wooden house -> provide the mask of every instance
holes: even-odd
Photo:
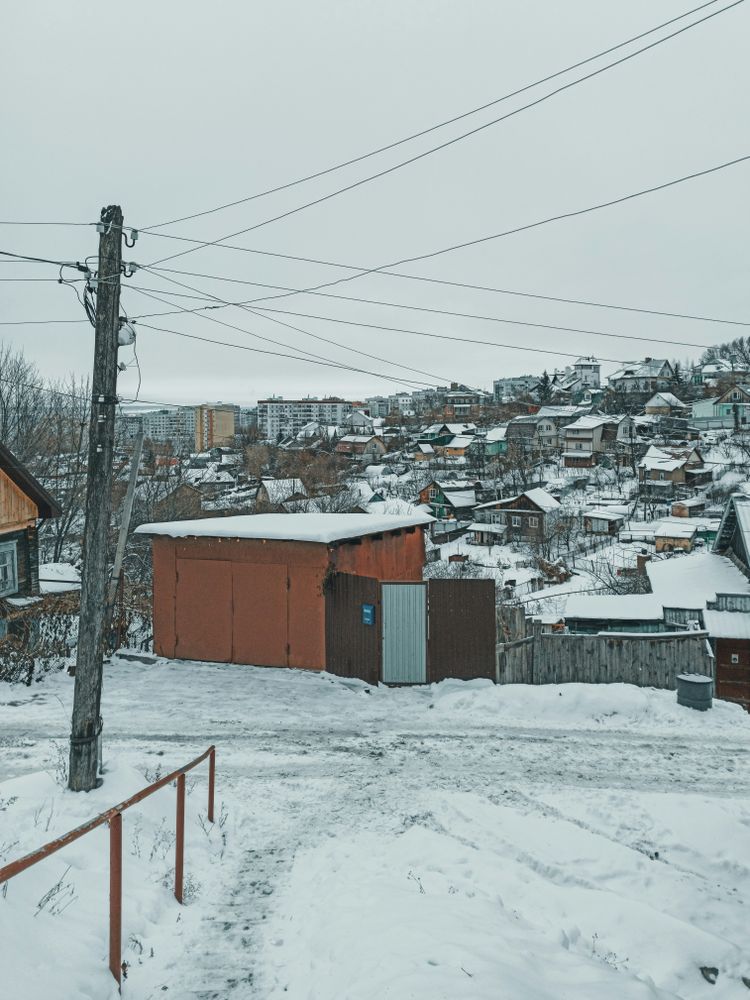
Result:
[[[543,538],[548,525],[546,521],[561,508],[560,503],[543,489],[537,488],[525,492],[517,496],[499,500],[493,500],[477,506],[474,513],[475,527],[494,525],[504,527],[503,538],[507,540],[513,539],[531,541]],[[488,531],[487,535],[501,535],[499,531]],[[482,537],[480,533],[475,532],[477,539]],[[483,544],[493,544],[488,539]],[[496,536],[495,541],[501,540]]]
[[[373,463],[383,456],[388,449],[380,437],[372,434],[349,434],[341,438],[335,448],[336,453],[362,461]]]
[[[263,479],[258,489],[256,499],[256,509],[258,513],[270,513],[283,511],[283,504],[290,501],[301,500],[307,497],[308,493],[301,479],[293,478],[285,479]]]
[[[610,511],[605,509],[593,509],[583,512],[582,516],[584,533],[592,535],[600,535],[617,536],[623,524],[625,517],[624,513]]]
[[[673,393],[666,391],[662,391],[654,394],[644,405],[644,412],[648,415],[675,416],[683,416],[691,407],[679,400]]]
[[[60,517],[62,512],[58,504],[22,464],[4,446],[0,444],[0,598],[33,596],[39,593],[38,525],[40,520]]]
[[[712,478],[710,469],[706,469],[701,454],[696,447],[678,448],[659,448],[651,445],[638,466],[639,481],[644,491],[655,493],[668,497],[674,493],[676,487],[696,488],[710,483]]]

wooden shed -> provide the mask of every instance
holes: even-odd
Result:
[[[326,597],[328,581],[336,574],[349,574],[381,581],[420,582],[425,561],[424,528],[433,520],[429,515],[303,514],[261,514],[141,525],[136,532],[153,536],[154,612],[154,647],[157,654],[173,658],[319,669],[326,667]]]

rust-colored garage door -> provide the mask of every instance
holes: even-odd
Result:
[[[232,657],[232,565],[229,561],[215,560],[181,559],[176,559],[175,652],[176,658],[229,662]]]
[[[232,563],[233,577],[232,600],[234,606],[233,627],[229,630],[232,637],[232,662],[266,666],[288,666],[288,655],[287,566],[280,564],[262,564]]]

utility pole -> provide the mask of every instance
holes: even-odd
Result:
[[[109,206],[101,211],[99,254],[97,278],[95,341],[89,440],[88,467],[81,601],[70,748],[69,789],[76,791],[89,791],[97,786],[98,745],[108,574],[108,539],[110,524],[116,395],[123,212],[119,206]]]

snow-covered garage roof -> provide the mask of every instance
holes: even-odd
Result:
[[[174,537],[197,537],[282,540],[327,543],[411,527],[428,525],[435,518],[419,513],[408,515],[385,515],[375,516],[367,514],[290,513],[246,515],[144,524],[136,528],[136,533]]]

